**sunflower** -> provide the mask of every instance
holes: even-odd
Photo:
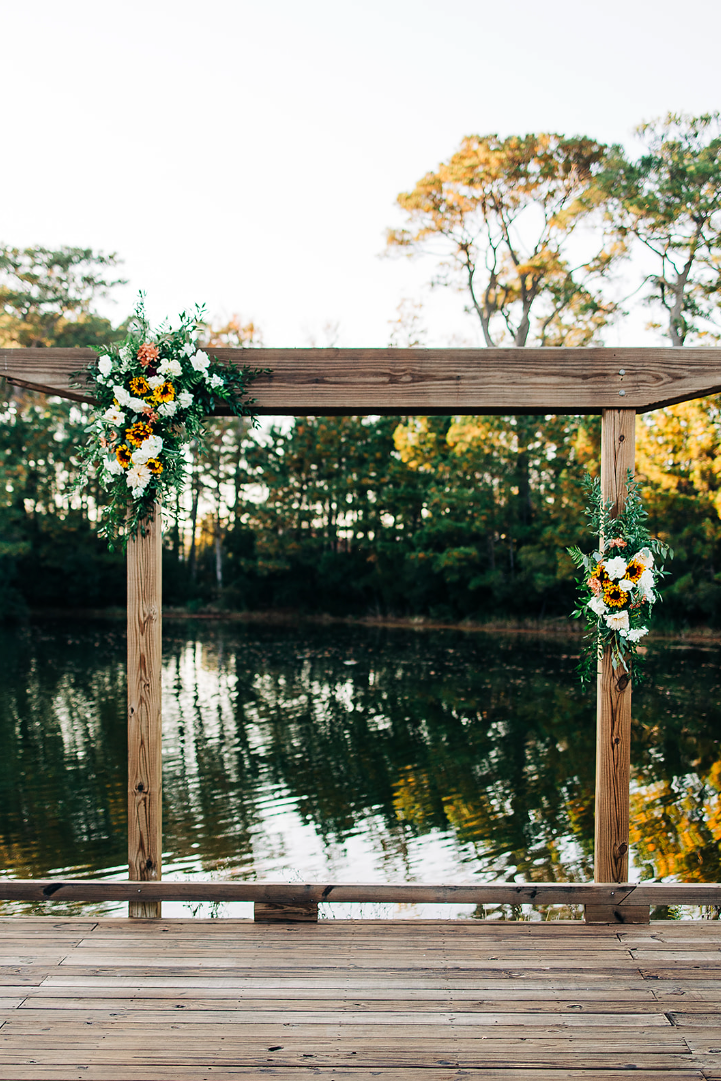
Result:
[[[599,562],[593,570],[592,577],[596,578],[604,589],[612,582],[608,575],[602,562]]]
[[[610,607],[614,607],[619,608],[623,607],[627,599],[627,593],[619,587],[616,583],[611,583],[604,588],[603,598],[606,604]]]
[[[627,566],[624,577],[634,583],[638,581],[646,568],[642,562],[635,557]]]
[[[151,473],[155,475],[158,475],[163,472],[163,466],[159,459],[155,458],[149,458],[146,464]]]
[[[144,441],[152,435],[152,426],[146,422],[138,421],[125,431],[126,439],[136,447],[139,447]]]
[[[125,469],[129,468],[131,461],[131,455],[132,453],[129,447],[125,444],[121,444],[116,451],[116,458],[120,465]]]
[[[150,393],[150,387],[144,376],[136,376],[130,379],[130,389],[133,395],[137,397],[142,397]]]
[[[153,395],[154,400],[159,403],[163,403],[175,400],[176,392],[172,383],[167,380],[154,390]]]

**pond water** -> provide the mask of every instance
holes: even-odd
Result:
[[[578,639],[474,632],[181,620],[164,623],[164,877],[300,881],[450,882],[508,880],[579,881],[592,879],[595,710],[593,695],[580,693],[575,672]],[[14,877],[77,876],[126,877],[125,637],[123,623],[57,620],[0,629],[0,838],[4,874]],[[721,881],[721,647],[655,641],[649,648],[646,686],[635,693],[632,765],[632,879]],[[250,915],[251,906],[164,905],[164,914]],[[46,905],[35,912],[123,912],[123,906]],[[415,906],[407,915],[453,915],[473,913],[473,906]],[[395,914],[384,906],[346,906],[357,915]],[[29,911],[29,907],[4,904],[0,912]]]

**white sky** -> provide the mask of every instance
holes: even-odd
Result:
[[[717,57],[721,18],[718,0],[576,3],[405,0],[205,1],[163,0],[1,2],[4,160],[0,176],[0,242],[19,246],[67,244],[119,252],[130,284],[109,314],[117,320],[126,314],[138,289],[145,289],[153,321],[202,300],[214,316],[239,313],[261,325],[266,345],[322,345],[325,322],[338,322],[340,345],[386,346],[396,307],[402,297],[421,297],[432,263],[380,259],[386,226],[401,223],[393,199],[454,150],[463,135],[551,130],[629,143],[633,125],[671,109],[700,113],[721,107]],[[436,291],[428,297],[429,344],[445,345],[454,333],[474,343],[475,329],[458,294]],[[638,344],[641,323],[631,321],[614,344]]]

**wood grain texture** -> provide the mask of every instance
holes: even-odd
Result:
[[[629,408],[642,411],[721,391],[721,348],[578,348],[432,349],[216,349],[207,351],[221,360],[272,370],[272,375],[259,377],[253,388],[261,415],[417,413],[599,413],[602,409]],[[96,354],[86,349],[0,349],[0,373],[17,385],[80,400],[89,400],[88,392],[70,387],[70,373],[86,367]]]
[[[318,922],[318,903],[313,901],[290,904],[271,902],[254,902],[254,922]]]
[[[638,906],[661,905],[721,905],[721,883],[584,884],[580,883],[498,883],[455,885],[299,883],[270,883],[190,880],[174,881],[143,880],[121,881],[78,879],[0,879],[0,900],[45,902],[49,900],[90,902],[143,900],[192,902],[209,901],[303,905],[313,902],[445,903],[450,904],[539,904]],[[397,934],[421,934],[422,921],[412,920],[409,927],[400,927]],[[566,925],[550,925],[547,934],[568,933]],[[343,920],[339,934],[348,934],[348,921]],[[379,921],[369,921],[365,926],[376,927]],[[275,933],[269,925],[264,933]]]
[[[24,918],[0,918],[0,936],[38,963],[38,983],[0,1000],[0,1080],[25,1081],[205,1081],[265,1077],[296,1081],[313,1076],[330,1081],[360,1081],[375,1076],[392,1081],[462,1081],[600,1081],[632,1074],[643,1081],[703,1081],[720,1045],[721,966],[711,960],[693,984],[711,995],[695,1009],[677,993],[691,984],[666,977],[653,965],[646,978],[637,956],[682,936],[684,951],[706,957],[718,926],[705,921],[676,926],[657,923],[627,931],[569,923],[499,923],[479,921],[354,921],[258,925],[249,920],[98,920],[76,937],[79,920],[54,921],[40,958],[35,935],[23,936]],[[515,954],[513,966],[498,969],[493,980],[458,957]],[[334,977],[318,980],[318,965],[331,953]],[[16,972],[0,958],[0,979],[9,988]],[[178,954],[178,970],[168,968],[168,950]],[[586,967],[582,977],[572,972],[581,959]],[[274,955],[283,952],[285,969],[278,968]],[[430,953],[438,956],[435,969],[428,971]],[[208,954],[223,967],[207,966]],[[40,921],[28,920],[31,933]]]
[[[594,877],[598,883],[625,882],[628,874],[630,754],[631,720],[631,679],[624,669],[613,669],[610,650],[606,650],[598,666],[597,691],[597,733]],[[635,468],[635,411],[630,409],[603,410],[601,444],[601,487],[604,500],[612,502],[611,517],[616,517],[623,508],[627,492],[627,473]],[[589,917],[598,920],[604,915],[597,910]],[[607,922],[615,922],[615,914],[609,909]]]
[[[128,847],[129,879],[156,883],[161,877],[162,831],[162,720],[161,713],[162,609],[161,516],[157,504],[152,519],[147,523],[146,532],[129,541],[127,549],[127,669],[128,691]],[[142,899],[130,901],[129,915],[138,918],[152,918],[161,916],[160,901]]]

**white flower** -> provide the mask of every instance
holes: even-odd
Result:
[[[627,565],[625,560],[622,557],[618,556],[605,561],[604,564],[605,569],[610,578],[615,579],[622,579],[625,574]]]
[[[115,476],[119,475],[123,472],[123,468],[115,457],[106,459],[104,464],[107,472]]]
[[[220,375],[213,373],[208,380],[206,375],[206,379],[212,389],[216,389],[224,385],[224,380]]]
[[[183,350],[183,354],[187,357],[191,357],[196,350],[196,343],[190,340],[185,346]]]
[[[156,435],[152,435],[143,442],[142,447],[148,451],[148,457],[156,457],[162,449],[163,445],[163,441],[162,437]]]
[[[643,548],[638,552],[634,558],[640,562],[646,567],[649,568],[653,566],[654,562],[654,558],[652,552],[647,548]]]
[[[655,585],[655,578],[652,571],[647,568],[642,574],[638,581],[638,587],[645,596],[647,600],[652,601],[653,599],[653,592]]]
[[[206,354],[199,350],[191,357],[191,365],[196,371],[205,372],[210,364],[210,360]]]
[[[162,361],[158,368],[158,372],[163,375],[171,377],[176,377],[182,375],[182,366],[179,361],[172,359],[167,359]]]
[[[618,582],[619,588],[625,592],[630,592],[634,589],[634,584],[631,580],[627,579],[623,579]]]
[[[148,378],[147,381],[149,386],[154,390],[165,382],[165,380],[162,375],[157,375]]]
[[[144,412],[146,408],[146,402],[140,398],[128,397],[127,407],[137,414]]]
[[[118,407],[112,406],[106,410],[103,415],[103,419],[110,424],[114,426],[118,426],[124,423],[125,419],[125,415]]]
[[[107,355],[102,355],[98,361],[98,368],[101,374],[105,377],[109,376],[112,369],[112,359]]]
[[[604,615],[604,620],[606,624],[610,629],[619,631],[628,630],[629,624],[629,616],[627,611],[611,613]]]
[[[642,637],[648,633],[648,628],[643,627],[620,633],[630,642],[634,643],[638,642]]]
[[[594,597],[589,601],[587,606],[598,616],[602,616],[607,610],[606,605],[602,597]]]
[[[145,464],[139,463],[132,466],[126,473],[126,484],[133,490],[133,494],[136,498],[140,495],[150,481],[152,474]]]
[[[181,408],[187,409],[193,402],[193,397],[192,393],[186,390],[182,390],[178,395],[177,401]]]
[[[130,408],[131,397],[127,391],[122,386],[116,385],[113,388],[115,397],[121,406],[125,408]]]
[[[160,436],[150,436],[142,442],[141,446],[136,449],[132,454],[131,459],[134,465],[144,465],[151,458],[157,457],[161,450],[164,442]]]
[[[162,416],[169,417],[173,416],[176,413],[177,405],[175,401],[170,401],[159,405],[157,409],[157,413]]]
[[[127,346],[123,346],[119,351],[119,355],[122,360],[126,362],[131,359],[132,353],[131,349]]]

